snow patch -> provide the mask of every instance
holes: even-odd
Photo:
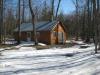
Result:
[[[42,50],[37,50],[33,47],[27,47],[27,46],[22,44],[23,45],[17,47],[21,47],[17,50],[11,50],[2,52],[3,56],[0,57],[0,75],[98,75],[100,74],[99,70],[100,72],[100,59],[96,57],[100,56],[98,55],[100,54],[96,55],[98,56],[91,54],[92,53],[94,49],[94,45],[92,44],[90,45],[89,43],[89,47],[85,49],[79,49],[80,45],[76,45],[72,47],[68,48],[53,48]],[[70,54],[68,53],[75,54],[75,55],[70,57],[66,56],[68,54]]]

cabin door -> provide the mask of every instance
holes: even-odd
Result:
[[[27,41],[31,41],[31,32],[27,32]]]
[[[64,42],[64,33],[62,32],[58,32],[58,42],[59,44],[63,44]]]

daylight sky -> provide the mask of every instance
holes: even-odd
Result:
[[[69,14],[75,10],[75,7],[72,1],[73,0],[62,0],[60,6],[59,12],[61,12],[61,11],[65,14]],[[17,0],[13,0],[13,3],[16,3]],[[46,0],[48,1],[50,0]]]
[[[72,1],[73,0],[62,0],[60,8],[60,11],[62,11],[66,14],[70,14],[71,12],[75,10],[75,7]]]

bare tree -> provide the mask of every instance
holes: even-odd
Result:
[[[77,32],[75,34],[75,40],[78,40],[79,34],[79,0],[72,0],[73,4],[75,5],[76,11],[76,28]]]
[[[90,0],[88,0],[86,1],[87,9],[87,14],[88,12],[87,17],[87,29],[86,27],[87,30],[85,42],[88,42],[86,43],[90,42],[90,28],[89,30],[90,26],[90,20],[91,22],[90,13]]]
[[[38,45],[37,37],[36,33],[35,20],[35,14],[33,10],[32,6],[31,2],[32,4],[32,0],[29,0],[29,6],[32,17],[33,30],[33,36],[34,34],[33,40],[34,38],[35,45]]]
[[[99,20],[100,16],[100,0],[97,0],[97,17],[98,29],[98,42],[99,46],[98,50],[100,50],[100,24]]]
[[[0,45],[2,42],[2,33],[3,21],[3,0],[0,0]]]
[[[19,0],[18,5],[19,9],[18,14],[18,44],[20,44],[20,39],[21,41],[20,36],[21,38],[20,26],[21,22],[20,17],[20,0]]]
[[[96,0],[92,0],[93,4],[93,20],[94,30],[95,36],[94,37],[95,43],[94,41],[95,45],[95,53],[97,53],[97,49],[98,41],[98,36],[97,31],[98,27],[96,22],[97,20],[97,12],[96,7],[97,3],[96,5]]]
[[[61,1],[62,0],[59,0],[56,12],[56,18],[57,18],[60,5]]]
[[[51,13],[52,19],[51,19],[53,22],[54,18],[54,0],[51,0],[51,5],[52,5],[51,9],[52,15]]]
[[[22,22],[26,21],[24,20],[25,16],[24,18],[25,14],[25,0],[23,0],[23,9],[22,18]]]

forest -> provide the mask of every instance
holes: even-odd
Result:
[[[100,0],[0,0],[0,75],[100,75]]]
[[[62,21],[66,28],[66,29],[68,32],[69,39],[75,38],[75,40],[79,40],[80,38],[85,42],[87,43],[94,42],[95,46],[95,51],[97,54],[97,50],[100,49],[100,28],[99,24],[100,12],[100,1],[98,0],[71,0],[75,7],[75,11],[67,15],[68,14],[63,13],[63,11],[59,12],[60,4],[62,0],[41,0],[16,0],[0,0],[0,43],[4,42],[8,39],[13,38],[13,32],[14,30],[18,25],[19,29],[19,39],[18,43],[20,43],[20,24],[23,23],[32,22],[33,26],[33,31],[35,42],[37,45],[36,31],[35,26],[35,22],[43,21],[47,21],[58,20]],[[98,45],[99,47],[99,48],[97,47]]]

